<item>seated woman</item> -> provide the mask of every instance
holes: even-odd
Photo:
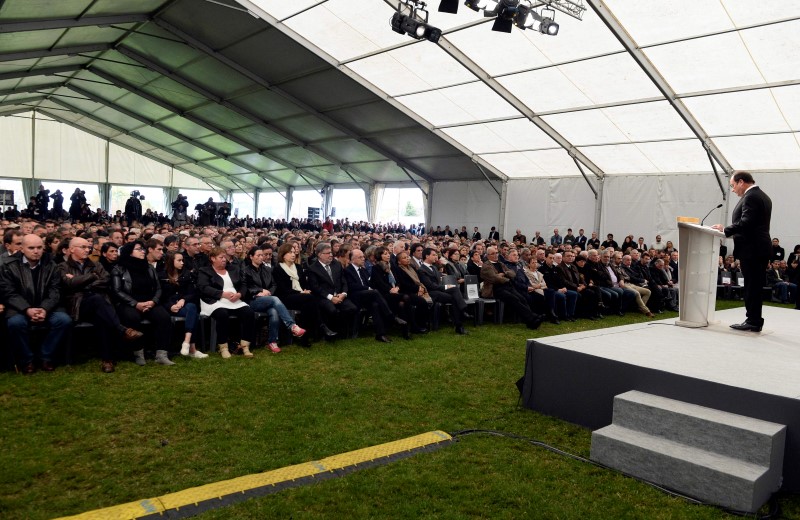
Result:
[[[275,295],[279,297],[287,308],[300,311],[300,316],[306,328],[313,327],[318,327],[325,337],[331,339],[335,338],[337,333],[329,329],[321,319],[319,306],[316,299],[304,285],[306,283],[305,272],[297,257],[295,243],[286,242],[279,247],[277,257],[278,265],[274,270],[273,275],[276,285]]]
[[[483,265],[480,251],[478,249],[474,249],[469,252],[470,257],[467,263],[467,268],[468,274],[476,276],[480,281],[480,271]]]
[[[163,365],[175,365],[168,357],[168,352],[171,324],[169,313],[160,304],[162,293],[157,273],[153,267],[147,263],[144,243],[137,240],[126,244],[120,248],[119,260],[111,274],[112,288],[111,295],[120,321],[124,326],[141,331],[141,322],[145,319],[152,323],[153,339],[156,345],[156,363]],[[142,366],[146,365],[141,339],[137,339],[134,344],[136,349],[134,355],[136,364]]]
[[[184,323],[184,337],[180,351],[182,355],[200,359],[209,357],[208,355],[198,350],[193,339],[198,332],[199,316],[197,297],[194,278],[188,269],[184,269],[183,253],[177,252],[166,255],[165,268],[159,275],[162,289],[162,304],[169,311],[171,315],[185,318]]]
[[[425,286],[421,283],[415,269],[412,267],[409,252],[403,251],[396,255],[397,267],[392,271],[396,280],[399,289],[399,293],[409,296],[411,304],[416,307],[416,312],[412,317],[412,332],[419,333],[423,333],[425,330],[421,324],[427,323],[429,305],[432,301]]]
[[[254,313],[251,307],[242,300],[242,296],[246,291],[244,280],[239,270],[226,270],[227,260],[225,251],[218,247],[214,247],[209,254],[210,265],[202,267],[197,270],[198,279],[197,284],[201,300],[201,314],[210,316],[216,321],[217,345],[222,358],[227,359],[231,357],[229,350],[229,320],[230,316],[237,316],[241,330],[240,349],[245,357],[254,357],[249,347],[252,343],[255,335]]]
[[[380,245],[374,252],[375,259],[370,280],[370,286],[381,294],[389,305],[393,312],[411,325],[412,332],[421,333],[427,332],[426,328],[419,326],[419,323],[426,323],[427,302],[419,296],[401,293],[395,277],[391,270],[389,250]],[[416,309],[412,314],[412,307]]]
[[[460,262],[461,258],[460,251],[455,248],[451,248],[446,251],[443,264],[444,266],[444,274],[454,276],[458,282],[459,286],[463,286],[465,275],[469,274],[466,269],[466,265]]]
[[[306,331],[298,326],[280,299],[272,294],[278,288],[272,276],[272,269],[265,266],[264,261],[264,254],[260,247],[254,246],[248,251],[242,272],[246,286],[246,291],[244,295],[244,299],[254,311],[267,313],[269,317],[268,334],[268,347],[274,353],[282,352],[278,345],[279,326],[281,322],[286,326],[295,337],[302,337]]]

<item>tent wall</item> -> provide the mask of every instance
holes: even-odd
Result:
[[[453,229],[454,225],[460,227],[464,224],[470,232],[474,226],[478,226],[485,234],[491,226],[499,227],[501,223],[501,210],[500,197],[485,180],[473,182],[439,182],[431,184],[429,195],[433,200],[430,217],[431,228],[448,225]],[[500,185],[496,184],[498,191],[500,191]]]
[[[593,226],[595,209],[595,201],[594,194],[582,177],[569,177],[565,178],[544,178],[525,180],[510,180],[507,184],[506,215],[503,236],[510,239],[515,233],[516,229],[520,229],[530,240],[536,231],[540,231],[542,236],[549,240],[554,228],[558,228],[563,237],[569,227],[577,234],[579,228],[584,227],[588,236]]]

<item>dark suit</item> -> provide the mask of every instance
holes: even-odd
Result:
[[[330,277],[325,268],[318,260],[311,264],[306,272],[308,287],[313,295],[317,297],[320,309],[327,319],[328,326],[333,329],[338,328],[333,325],[342,319],[345,324],[350,324],[355,316],[358,310],[355,304],[349,300],[348,286],[343,275],[343,268],[337,260],[330,263],[331,275]],[[335,305],[327,296],[341,293],[348,293],[348,298]],[[340,318],[340,313],[345,315]]]
[[[383,296],[378,291],[371,288],[370,281],[370,277],[365,268],[357,268],[351,263],[344,271],[344,276],[350,291],[349,296],[358,307],[368,309],[373,318],[373,322],[376,336],[382,336],[386,335],[386,321],[392,318],[392,312]]]
[[[763,325],[762,310],[762,289],[766,282],[766,267],[772,253],[772,244],[769,230],[771,217],[772,201],[759,187],[754,185],[745,192],[734,209],[732,216],[732,224],[724,228],[725,236],[734,238],[734,257],[739,259],[744,280],[744,299],[747,312],[747,323],[758,326]]]
[[[462,326],[462,314],[466,310],[467,306],[459,289],[458,286],[447,289],[441,284],[438,271],[433,267],[423,263],[417,271],[420,281],[426,288],[431,298],[434,302],[446,304],[447,303],[452,304],[452,309],[451,316],[454,324],[457,328]]]

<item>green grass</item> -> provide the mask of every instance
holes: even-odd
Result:
[[[95,360],[27,377],[9,373],[0,373],[0,517],[7,519],[52,518],[181,490],[189,487],[295,464],[439,429],[451,432],[469,428],[494,429],[534,438],[588,458],[591,431],[517,407],[518,395],[514,382],[523,374],[526,339],[646,320],[640,314],[594,322],[547,324],[533,332],[520,325],[470,327],[470,336],[455,336],[450,329],[383,346],[368,338],[331,344],[316,343],[313,348],[288,347],[278,356],[258,348],[255,359],[177,359],[174,368],[121,362],[115,374],[101,374]],[[689,504],[634,480],[510,438],[470,435],[440,450],[324,482],[293,489],[204,514],[200,518],[525,518],[728,518],[720,509]],[[784,497],[781,501],[785,518],[800,518],[800,498]],[[720,302],[719,309],[739,305],[734,302]]]

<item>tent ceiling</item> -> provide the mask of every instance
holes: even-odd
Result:
[[[735,0],[679,0],[658,3],[629,0],[591,0],[582,21],[558,14],[561,30],[557,38],[515,29],[510,34],[493,32],[486,20],[463,6],[457,15],[436,12],[431,0],[430,22],[446,32],[438,45],[393,33],[388,24],[397,0],[359,2],[356,10],[352,0],[0,0],[0,116],[32,109],[168,164],[227,189],[275,189],[332,184],[452,180],[580,175],[582,170],[599,176],[632,173],[713,173],[709,152],[719,169],[800,170],[800,11],[800,3],[784,0],[751,5]]]

